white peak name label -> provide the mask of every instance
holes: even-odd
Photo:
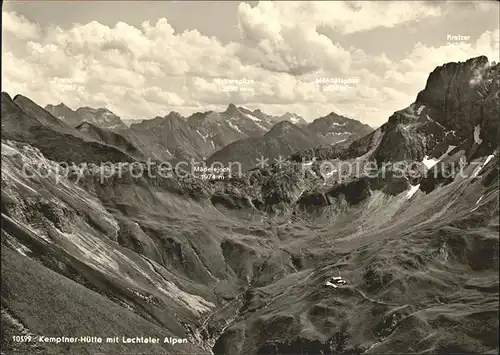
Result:
[[[456,35],[448,34],[447,35],[447,40],[450,41],[469,41],[471,37],[471,36]]]

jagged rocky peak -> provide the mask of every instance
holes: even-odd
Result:
[[[45,107],[45,109],[50,110],[54,109],[61,110],[67,110],[74,111],[62,102],[61,103],[57,105],[53,105],[49,104]]]
[[[7,92],[3,92],[3,90],[1,93],[2,99],[7,98],[11,100],[12,100],[10,96]]]
[[[232,114],[236,114],[241,113],[240,111],[234,104],[230,103],[225,111],[225,113]]]
[[[25,112],[36,118],[40,122],[53,127],[62,128],[65,126],[61,121],[48,111],[42,108],[29,98],[26,97],[20,94],[19,94],[14,97],[13,102]]]
[[[88,113],[104,115],[111,115],[116,116],[115,114],[108,109],[106,108],[94,108],[86,106],[85,106],[77,109],[76,112],[83,113]]]
[[[48,105],[44,108],[54,116],[73,126],[76,126],[85,121],[87,121],[100,127],[108,129],[125,128],[127,127],[119,117],[107,108],[94,108],[86,106],[73,110],[63,103],[56,105]]]
[[[171,111],[168,115],[165,116],[166,119],[179,119],[183,120],[186,118],[179,113],[175,111]]]
[[[45,106],[45,110],[49,112],[54,116],[62,120],[71,125],[77,125],[83,121],[80,116],[77,112],[73,110],[63,103],[61,103],[57,105],[52,105],[50,104]]]
[[[253,112],[253,111],[243,106],[238,106],[240,107],[236,107],[242,112],[248,114],[252,114]]]
[[[360,137],[365,135],[373,131],[371,127],[358,121],[338,114],[334,112],[331,112],[327,115],[316,119],[309,125],[309,129],[319,133],[338,132],[345,132]]]
[[[1,99],[2,109],[5,110],[9,111],[8,108],[12,108],[15,106],[16,106],[13,100],[10,95],[6,92],[2,92],[1,95]]]
[[[268,118],[273,119],[273,117],[266,114],[259,109],[254,109],[256,110],[251,111],[251,114],[255,117],[256,117],[260,119],[264,119],[264,120]]]
[[[82,121],[88,121],[97,125],[103,128],[113,129],[116,128],[124,128],[127,126],[121,121],[120,117],[115,114],[107,108],[94,108],[86,106],[87,107],[81,107],[76,110],[76,113],[80,116]]]
[[[350,119],[344,116],[340,115],[333,111],[324,117],[334,122],[343,123],[350,120]]]
[[[438,155],[439,147],[446,148],[459,145],[467,152],[468,157],[490,155],[497,147],[498,118],[500,114],[500,103],[499,90],[500,68],[498,64],[492,65],[484,55],[462,62],[451,62],[438,67],[429,75],[425,88],[418,95],[415,102],[405,109],[395,112],[381,128],[383,135],[380,143],[373,156],[379,161],[396,161],[406,159],[420,161],[426,156]]]
[[[294,113],[287,112],[278,118],[280,119],[278,120],[285,120],[295,124],[307,124],[307,122],[300,116]]]
[[[498,117],[500,113],[498,100],[500,72],[500,66],[489,62],[487,57],[479,56],[463,62],[451,62],[438,67],[429,75],[425,88],[417,95],[416,104],[421,104],[438,112],[433,118],[448,129],[453,130],[460,136],[469,137],[478,124],[483,131],[496,132],[487,140],[487,144],[496,144],[496,133],[498,129]]]
[[[20,128],[23,122],[25,123],[29,121],[30,123],[37,122],[30,119],[26,120],[27,116],[22,114],[22,108],[16,104],[10,95],[6,92],[2,92],[1,99],[1,103],[2,113],[1,117],[2,121],[2,134],[6,135],[8,131],[8,126],[11,126],[16,129]]]
[[[54,106],[55,105],[50,105],[50,104],[45,107],[45,111],[46,110],[56,117],[70,123],[78,124],[81,120],[78,114],[73,110],[63,103],[58,104]]]
[[[32,100],[20,94],[16,94],[13,100],[13,101],[21,105],[36,105]]]
[[[274,125],[268,133],[269,135],[285,133],[289,132],[294,129],[299,129],[294,124],[288,121],[282,121]]]
[[[139,122],[131,124],[130,128],[143,129],[148,129],[156,127],[160,125],[166,124],[169,121],[175,121],[176,117],[175,116],[171,116],[171,113],[170,113],[164,117],[158,116],[153,117],[155,118],[143,120]]]

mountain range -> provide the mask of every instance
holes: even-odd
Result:
[[[499,229],[498,136],[500,66],[481,56],[462,62],[447,63],[434,69],[412,105],[397,111],[376,131],[333,112],[309,124],[280,119],[232,105],[223,112],[198,113],[186,118],[176,113],[111,130],[89,121],[59,119],[24,96],[2,93],[2,310],[3,350],[33,354],[60,353],[62,344],[34,342],[22,343],[12,341],[14,335],[129,336],[176,337],[187,342],[134,344],[134,352],[156,354],[211,354],[222,355],[307,354],[454,353],[481,354],[498,352]],[[237,160],[249,164],[256,153],[285,159],[218,179],[206,179],[173,171],[169,177],[137,174],[146,157],[167,152],[178,158],[212,156],[206,161]],[[64,343],[64,351],[79,354],[130,354],[130,343]],[[88,169],[60,170],[63,161],[92,162]],[[98,164],[111,161],[115,163],[106,169]],[[407,167],[400,175],[398,166]]]
[[[253,168],[259,155],[266,155],[272,159],[279,156],[287,157],[290,153],[300,149],[351,141],[372,131],[371,127],[333,112],[308,124],[302,117],[288,112],[281,116],[268,115],[257,109],[252,111],[248,109],[230,104],[224,112],[209,111],[205,112],[198,112],[186,117],[176,112],[170,112],[167,116],[136,122],[130,122],[129,126],[125,125],[118,116],[104,108],[96,109],[85,107],[73,111],[64,104],[46,106],[44,109],[70,126],[81,127],[84,122],[85,131],[90,134],[89,138],[131,153],[134,158],[147,157],[160,160],[186,161],[205,158],[225,164],[231,159],[237,159],[246,169]],[[96,131],[100,129],[111,130],[112,135]]]

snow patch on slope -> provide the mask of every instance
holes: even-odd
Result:
[[[352,135],[352,133],[350,132],[329,132],[325,135],[334,136],[339,136]]]
[[[489,155],[481,165],[473,172],[472,177],[473,178],[477,177],[479,173],[489,162],[494,156],[493,154],[491,155]]]
[[[231,122],[228,122],[231,128],[232,128],[240,133],[244,133],[238,128],[240,127],[238,127]]]
[[[480,135],[481,129],[479,125],[476,125],[474,129],[474,142],[478,144],[479,146],[482,142],[482,138],[481,140]]]
[[[428,158],[427,154],[423,159],[422,162],[426,167],[428,169],[429,169],[436,165],[439,161],[439,159],[432,158]]]
[[[430,117],[430,116],[426,114],[426,118],[430,121],[436,124],[442,128],[444,131],[445,129],[445,127],[438,122],[437,122]]]
[[[453,145],[449,145],[448,149],[447,150],[444,154],[444,155],[448,155],[452,150],[456,148],[457,147]]]
[[[446,152],[438,158],[430,158],[426,155],[423,159],[422,162],[426,167],[428,169],[432,168],[434,166],[449,154],[452,150],[456,148],[457,147],[453,145],[449,145]]]
[[[251,114],[246,114],[248,118],[249,117],[252,120],[256,122],[260,122],[261,120],[261,119]]]
[[[202,137],[202,138],[206,143],[206,137],[201,134],[197,128],[196,132]]]
[[[16,155],[21,153],[17,150],[7,145],[2,142],[1,149],[1,155],[10,156]]]
[[[407,199],[409,199],[419,190],[420,184],[416,184],[418,185],[411,185],[410,189],[409,190],[406,195]]]
[[[266,131],[266,128],[262,126],[259,122],[255,122],[257,126],[258,126],[264,131]]]
[[[114,124],[116,125],[111,125],[106,128],[108,129],[115,129],[121,127],[121,125],[119,124]]]
[[[157,286],[159,290],[170,297],[172,297],[183,303],[196,313],[201,313],[209,311],[212,308],[216,306],[212,303],[199,296],[188,293],[184,291],[177,287],[174,283],[169,281],[165,281],[168,291],[159,285]]]

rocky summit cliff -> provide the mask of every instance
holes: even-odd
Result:
[[[10,341],[15,334],[117,335],[122,334],[185,338],[186,344],[134,344],[144,354],[295,354],[468,353],[496,353],[498,349],[499,232],[498,135],[493,129],[498,111],[498,68],[481,57],[464,62],[450,63],[436,69],[412,105],[394,113],[382,127],[350,143],[311,148],[292,153],[290,160],[218,179],[152,168],[153,174],[139,174],[145,164],[119,161],[110,167],[98,164],[116,150],[95,141],[86,141],[74,132],[60,145],[69,125],[57,126],[57,121],[27,104],[24,108],[2,94],[2,311],[5,350],[29,353],[58,353],[62,345],[46,343],[21,344]],[[80,354],[123,354],[131,351],[125,344],[65,344],[65,351]],[[93,155],[97,162],[66,171],[57,162],[61,154]],[[185,121],[175,115],[147,122],[152,131],[186,130]],[[291,122],[275,124],[269,133],[276,137],[306,133]],[[398,177],[396,163],[412,167]]]
[[[500,80],[500,65],[490,63],[486,57],[482,56],[464,62],[454,63],[449,63],[435,69],[429,76],[425,89],[418,94],[415,104],[420,104],[435,112],[435,117],[429,116],[434,120],[459,136],[467,139],[472,142],[475,136],[483,132],[485,153],[490,152],[498,146],[498,141],[494,134],[484,134],[484,132],[498,132],[498,118],[500,114],[499,100]]]
[[[109,129],[123,129],[127,127],[120,118],[108,109],[102,108],[81,107],[74,111],[62,103],[58,105],[48,105],[44,108],[54,116],[72,126],[76,126],[84,122],[88,122],[102,128]]]
[[[202,113],[196,113],[187,118],[188,125],[213,146],[212,153],[235,141],[252,137],[259,137],[266,133],[274,124],[269,115],[262,114],[258,116],[254,115],[252,111],[242,107],[237,107],[233,104],[229,104],[225,111],[221,112],[209,111]]]

